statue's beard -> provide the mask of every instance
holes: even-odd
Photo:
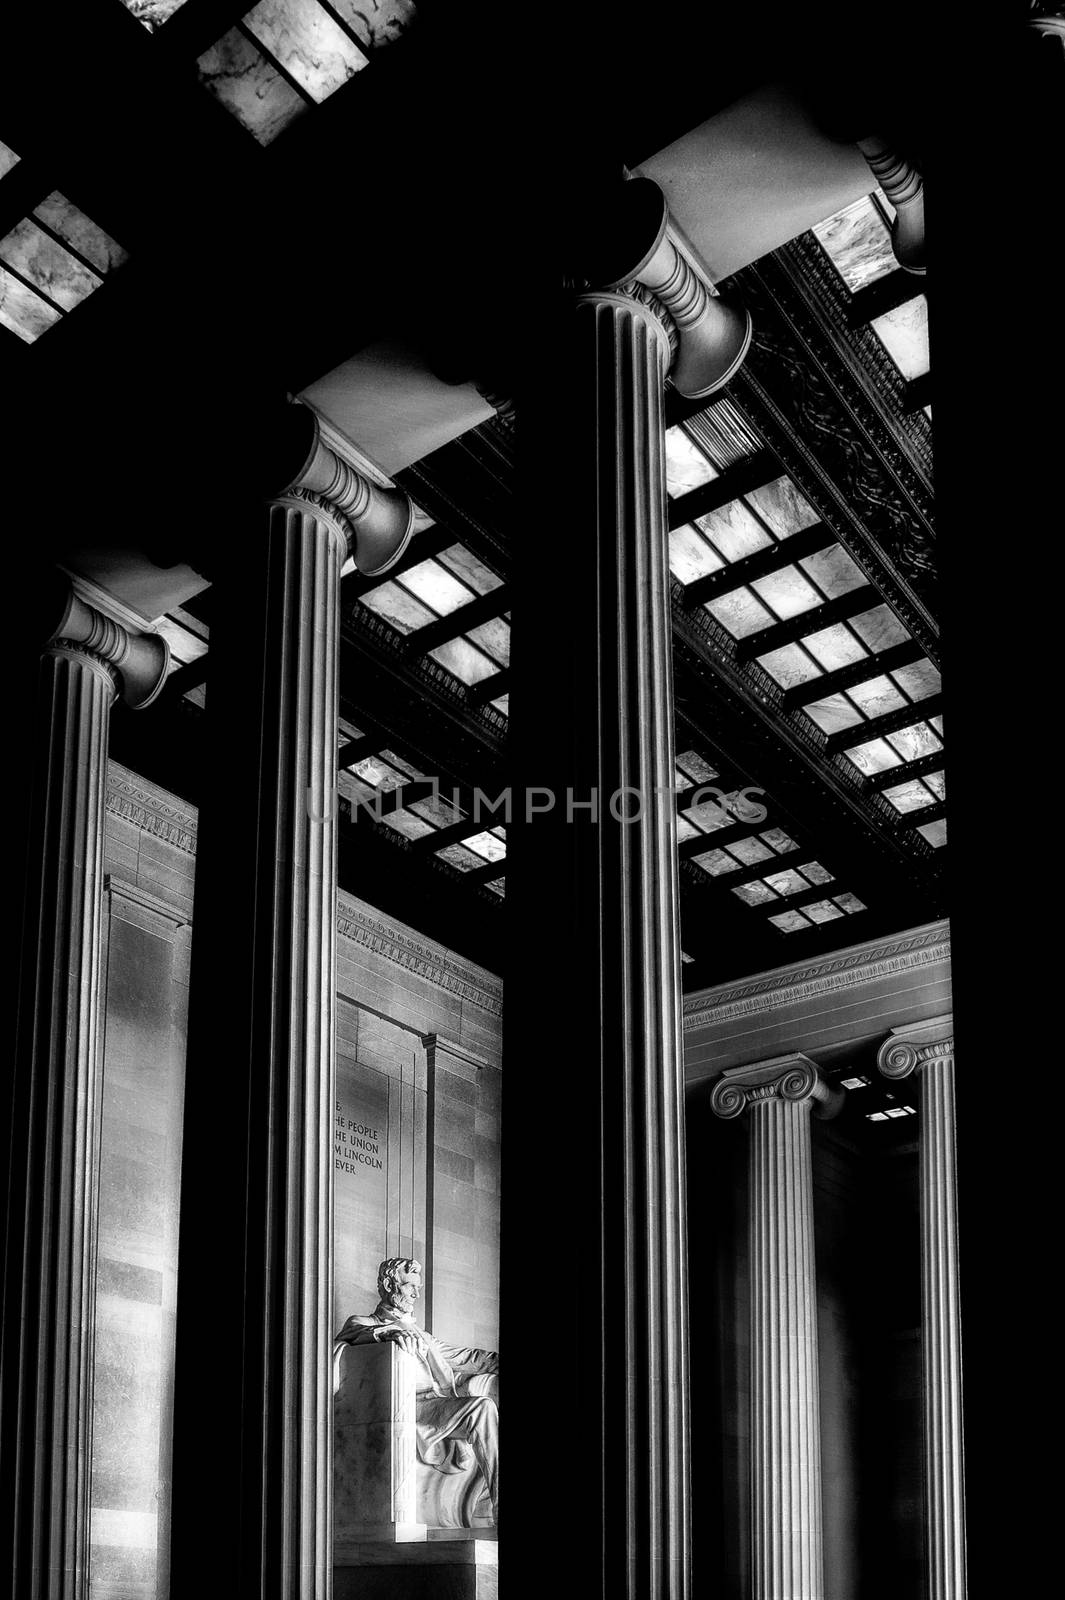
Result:
[[[416,1301],[416,1295],[413,1289],[409,1287],[397,1287],[387,1297],[387,1302],[392,1309],[404,1315],[412,1315]]]

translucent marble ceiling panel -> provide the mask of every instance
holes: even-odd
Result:
[[[181,8],[186,0],[121,0],[135,18],[151,32],[163,24]]]
[[[36,220],[43,224],[101,273],[106,274],[127,260],[127,252],[101,228],[56,190],[36,207],[33,214]]]
[[[272,142],[282,130],[307,109],[308,103],[277,70],[251,40],[233,27],[200,56],[197,63],[200,79],[206,89],[264,146]]]
[[[820,519],[790,478],[781,477],[758,489],[750,491],[744,498],[777,538],[783,538],[812,526]]]
[[[32,343],[59,319],[61,314],[58,309],[50,305],[20,280],[0,266],[0,323],[27,343]]]
[[[906,380],[912,380],[929,371],[929,355],[927,301],[924,295],[919,295],[903,305],[874,319],[871,325]]]
[[[0,241],[0,259],[62,310],[69,311],[79,304],[100,285],[102,279],[80,261],[67,249],[38,226],[32,219],[25,218]]]
[[[266,48],[275,61],[317,102],[323,101],[365,65],[368,59],[342,27],[314,0],[261,0],[243,18],[243,24]]]
[[[699,450],[682,428],[676,424],[665,431],[667,491],[674,499],[716,478],[719,474],[703,452]]]
[[[844,208],[833,216],[814,226],[812,231],[850,290],[856,291],[894,271],[897,265],[891,246],[890,232],[878,207],[871,197],[867,196]]]
[[[415,14],[416,8],[414,0],[332,0],[333,8],[352,30],[364,48],[370,50],[379,49],[398,39],[406,30]]]
[[[6,175],[18,162],[20,158],[10,147],[0,140],[0,178]]]

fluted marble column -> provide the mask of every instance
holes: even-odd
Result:
[[[966,1586],[961,1339],[959,1292],[953,1027],[949,1019],[893,1031],[878,1052],[878,1067],[886,1077],[897,1080],[918,1072],[920,1085],[919,1167],[921,1228],[923,1397],[929,1600],[964,1600]]]
[[[231,1546],[214,1576],[233,1595],[326,1600],[332,1575],[332,1134],[335,1070],[338,675],[341,568],[350,552],[363,572],[378,570],[400,554],[412,527],[414,507],[404,494],[375,487],[325,445],[312,414],[293,407],[292,426],[305,432],[306,459],[287,489],[268,505],[243,612],[233,607],[213,633],[229,630],[212,683],[212,715],[220,719],[219,790],[201,812],[211,837],[196,907],[211,923],[194,947],[181,1253],[184,1310],[179,1299],[175,1456],[175,1575],[190,1584],[196,1570],[197,1481],[206,1482],[202,1452],[218,1450],[219,1489],[231,1502],[212,1511],[231,1526]],[[219,1330],[223,1307],[229,1307],[233,1360],[219,1355],[218,1391],[198,1383],[195,1364]],[[197,1292],[206,1250],[214,1252],[223,1300]],[[229,1181],[215,1208],[189,1187]],[[212,1045],[225,1049],[226,1088],[207,1054]],[[227,808],[243,790],[248,808],[235,828]]]
[[[604,894],[599,991],[604,1001],[601,1123],[610,1167],[624,1175],[619,1186],[604,1185],[618,1202],[602,1212],[604,1255],[618,1264],[605,1292],[610,1335],[605,1353],[604,1453],[619,1495],[616,1519],[606,1521],[607,1540],[627,1544],[628,1594],[641,1600],[684,1600],[689,1580],[689,1443],[678,869],[673,795],[674,744],[662,389],[671,357],[667,332],[649,307],[623,293],[598,292],[578,299],[576,335],[588,382],[597,386],[597,427],[582,443],[598,477],[599,609],[593,620],[598,640],[599,797],[598,864]],[[623,796],[617,808],[635,820],[620,822],[607,809],[613,795]]]
[[[751,1291],[751,1409],[752,1571],[754,1600],[819,1600],[824,1595],[817,1318],[810,1113],[831,1116],[842,1103],[843,1093],[826,1084],[811,1061],[793,1054],[751,1067],[730,1069],[717,1081],[710,1100],[715,1113],[726,1118],[750,1114],[749,1223]]]
[[[742,355],[749,324],[697,280],[672,243],[662,192],[644,179],[616,185],[592,226],[576,292],[561,305],[557,348],[541,368],[555,380],[546,404],[520,397],[518,415],[526,462],[552,460],[559,469],[551,496],[533,484],[551,537],[518,548],[510,730],[519,789],[538,810],[508,830],[508,908],[525,952],[542,950],[544,964],[520,958],[508,971],[502,1126],[520,1131],[506,1146],[502,1200],[502,1344],[507,1360],[548,1284],[572,1323],[572,1337],[550,1380],[558,1416],[566,1417],[573,1476],[565,1491],[583,1530],[559,1576],[571,1592],[623,1600],[685,1600],[690,1586],[689,1422],[679,916],[664,418],[666,373],[701,392],[721,381]],[[521,1444],[542,1426],[543,1392],[520,1383],[510,1395],[501,1454],[501,1529],[517,1550],[543,1548],[543,1584],[556,1582],[549,1542],[543,1546],[544,1468]],[[561,1057],[548,1097],[541,1071],[546,968],[553,1012],[566,1022],[552,1048]],[[558,1159],[549,1171],[533,1136],[546,1122],[559,1131]]]
[[[0,1497],[3,1501],[0,1565],[11,1574],[14,1600],[82,1600],[87,1594],[100,1097],[98,1009],[101,949],[103,816],[110,708],[119,691],[131,706],[147,705],[162,685],[169,657],[164,641],[134,635],[69,592],[60,601],[63,613],[40,662],[22,946],[20,1011],[15,1060],[5,1106],[9,1141],[2,1347],[0,1351]]]

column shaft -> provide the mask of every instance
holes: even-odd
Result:
[[[264,1600],[326,1600],[331,1584],[332,1129],[335,1075],[337,746],[340,571],[347,547],[339,522],[316,502],[292,496],[268,508],[264,551],[223,575],[216,588],[223,621],[214,631],[210,710],[211,785],[201,810],[183,1160],[174,1465],[174,1584],[183,1594],[200,1581],[197,1531],[206,1513],[227,1521],[229,1538],[216,1544],[214,1581],[229,1594]]]
[[[818,1600],[823,1594],[822,1522],[817,1328],[812,1191],[810,1103],[774,1098],[753,1103],[750,1109],[750,1211],[752,1450],[752,1569],[755,1600]]]
[[[605,1458],[625,1467],[624,1525],[613,1525],[628,1544],[629,1594],[642,1600],[682,1600],[688,1584],[688,1399],[678,873],[673,792],[675,759],[664,451],[663,392],[669,350],[661,325],[643,306],[617,296],[582,298],[576,310],[580,360],[596,387],[596,426],[582,444],[597,473],[599,804],[599,879],[603,889],[600,990],[602,1010],[601,1134],[609,1178],[603,1189],[619,1202],[602,1213],[604,1259],[615,1267],[606,1289],[614,1331],[604,1354],[609,1401],[602,1421]],[[640,819],[620,823],[608,808],[615,795],[623,816],[640,804]]]
[[[949,1056],[929,1060],[921,1069],[920,1196],[922,1239],[922,1333],[925,1428],[925,1467],[928,1516],[929,1600],[964,1600],[966,1581],[962,1406],[961,1336],[959,1294],[954,1083],[954,1060]]]
[[[966,1553],[963,1442],[961,1335],[957,1201],[956,1134],[953,1046],[948,1017],[893,1031],[878,1053],[878,1067],[887,1078],[897,1081],[917,1072],[920,1078],[919,1174],[921,1231],[923,1408],[929,1600],[964,1600],[966,1589]]]
[[[98,995],[100,978],[102,829],[109,713],[116,687],[111,669],[79,646],[61,642],[47,649],[40,666],[36,750],[28,848],[18,1044],[8,1100],[10,1152],[2,1361],[4,1556],[11,1550],[15,1600],[66,1600],[87,1595],[99,1126],[101,1085],[98,1049]]]
[[[266,1224],[262,1237],[251,1234],[250,1280],[262,1297],[249,1319],[252,1347],[245,1352],[250,1383],[245,1399],[252,1489],[260,1446],[263,1478],[254,1491],[263,1516],[255,1532],[267,1593],[322,1597],[331,1576],[330,1492],[332,1444],[331,1356],[332,1282],[332,1131],[335,1076],[336,908],[336,822],[339,584],[345,549],[335,528],[306,507],[285,503],[269,508],[267,607],[263,637],[263,696],[256,708],[262,726],[262,762],[258,773],[259,853],[254,905],[257,926],[268,933],[254,963],[251,1026],[256,1098],[262,1097],[261,1117],[251,1122],[264,1143],[250,1163],[249,1210]]]
[[[573,1314],[572,1342],[552,1373],[550,1391],[508,1392],[501,1465],[504,1536],[536,1541],[544,1488],[521,1458],[552,1404],[573,1453],[572,1502],[587,1536],[567,1571],[575,1592],[643,1600],[682,1600],[688,1593],[688,1407],[678,893],[663,417],[668,341],[654,314],[622,293],[581,297],[558,354],[558,397],[549,421],[571,485],[555,524],[565,555],[557,565],[544,550],[525,556],[522,615],[515,614],[513,724],[523,758],[520,774],[546,811],[508,832],[508,900],[525,952],[542,950],[547,968],[525,961],[508,972],[503,1127],[519,1130],[504,1154],[502,1361],[520,1322],[533,1316],[528,1281],[556,1282],[560,1315]],[[573,1133],[573,1157],[550,1171],[529,1135],[548,1113],[537,1063],[547,993],[552,1013],[566,1019],[552,1046],[559,1063],[557,1110],[547,1124]]]

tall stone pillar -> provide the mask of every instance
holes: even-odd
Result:
[[[98,1028],[101,941],[103,817],[110,709],[118,692],[133,707],[149,704],[164,682],[169,654],[163,639],[136,636],[68,591],[61,597],[62,616],[40,660],[29,838],[26,855],[19,1019],[15,1057],[4,1105],[7,1154],[2,1344],[0,1348],[0,1498],[3,1502],[0,1566],[11,1574],[14,1600],[82,1600],[88,1593],[89,1507],[101,1073]]]
[[[749,1230],[751,1293],[751,1387],[752,1573],[754,1600],[821,1600],[824,1595],[817,1315],[810,1113],[831,1116],[842,1105],[843,1093],[827,1085],[812,1062],[798,1054],[724,1072],[710,1096],[713,1110],[726,1119],[749,1113]]]
[[[335,1093],[336,915],[339,598],[341,569],[350,551],[362,571],[378,570],[399,554],[410,532],[414,510],[404,494],[374,487],[325,445],[311,412],[293,407],[291,442],[305,459],[286,490],[265,508],[261,547],[246,559],[250,571],[243,587],[232,571],[216,586],[222,614],[213,629],[210,698],[216,785],[200,810],[207,847],[198,863],[184,1149],[175,1433],[174,1570],[176,1586],[193,1593],[204,1504],[231,1529],[231,1544],[212,1580],[233,1594],[285,1600],[325,1600],[331,1586],[333,1121]],[[202,1372],[207,1349],[215,1370]]]
[[[527,461],[549,447],[563,474],[546,527],[562,561],[527,544],[515,618],[511,728],[519,755],[517,805],[527,809],[508,833],[508,903],[523,959],[507,973],[501,1356],[504,1366],[521,1322],[536,1314],[529,1295],[551,1294],[555,1315],[573,1322],[563,1358],[552,1362],[549,1395],[509,1388],[501,1424],[501,1531],[519,1549],[537,1542],[545,1484],[535,1482],[536,1451],[522,1459],[549,1403],[568,1439],[574,1474],[566,1494],[585,1532],[565,1571],[571,1591],[630,1600],[683,1600],[689,1592],[689,1424],[678,866],[676,848],[674,722],[663,409],[665,380],[677,348],[709,347],[733,321],[675,252],[657,186],[638,181],[618,186],[618,232],[600,260],[567,306],[551,373],[555,389],[543,414],[518,407]],[[546,994],[566,1028],[550,1045],[554,1067],[549,1098],[538,1069]],[[738,341],[690,380],[706,388],[741,356],[745,323]]]
[[[919,1072],[920,1090],[919,1161],[921,1236],[923,1405],[929,1600],[964,1600],[966,1589],[961,1338],[959,1294],[954,1057],[951,1018],[893,1031],[878,1052],[878,1068],[887,1077],[896,1081]]]

